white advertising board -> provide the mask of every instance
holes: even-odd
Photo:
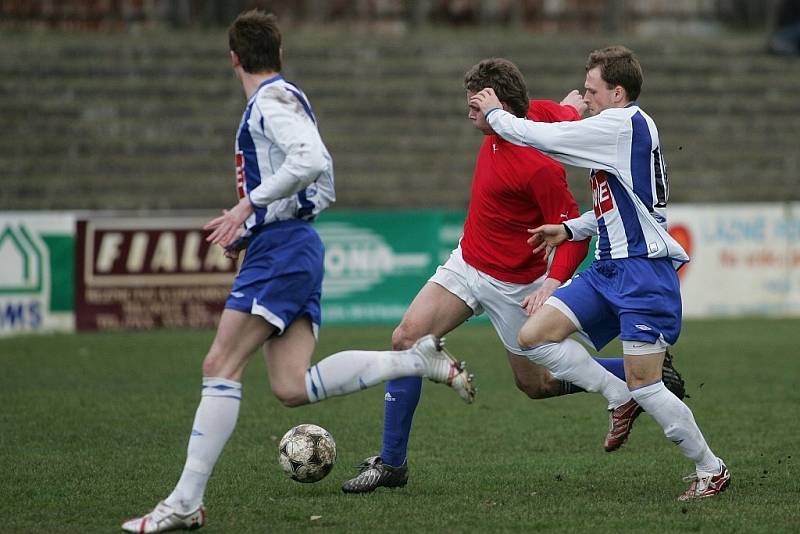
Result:
[[[0,212],[0,336],[22,333],[74,330],[73,294],[74,280],[74,236],[75,218],[72,213],[44,212]]]
[[[788,203],[696,204],[670,204],[668,215],[670,233],[683,244],[692,259],[680,272],[684,311],[684,317],[722,317],[755,315],[764,316],[800,316],[800,202]]]

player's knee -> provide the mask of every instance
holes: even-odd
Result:
[[[527,328],[523,327],[519,332],[517,338],[517,342],[521,348],[529,348],[539,346],[546,341],[543,336],[541,336],[536,328]]]
[[[202,370],[203,376],[210,377],[221,377],[221,374],[224,367],[224,360],[223,356],[212,349],[206,356],[202,365]]]
[[[418,338],[426,334],[424,333],[420,333],[420,330],[411,323],[404,320],[394,329],[392,336],[392,350],[405,350],[411,348]]]
[[[272,388],[273,394],[285,407],[296,407],[304,405],[308,403],[307,393],[306,393],[304,385],[302,388],[293,386],[284,385],[284,386]]]

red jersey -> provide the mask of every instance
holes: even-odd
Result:
[[[568,189],[565,170],[559,163],[535,149],[512,144],[493,134],[486,136],[478,154],[473,178],[471,196],[461,246],[464,260],[473,267],[501,281],[523,284],[533,282],[548,270],[545,258],[533,255],[526,241],[530,236],[526,230],[545,224],[557,224],[579,215],[577,203]],[[549,276],[563,282],[569,279],[587,254],[589,240],[576,242],[568,241],[556,248]],[[580,117],[573,107],[560,105],[551,101],[531,100],[527,115],[528,119],[542,122],[579,121]]]

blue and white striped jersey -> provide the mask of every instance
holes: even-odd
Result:
[[[332,159],[320,136],[312,109],[305,94],[296,86],[279,75],[263,81],[248,102],[237,133],[235,148],[237,191],[240,199],[247,195],[255,208],[254,213],[245,222],[246,235],[257,226],[290,219],[312,220],[335,200],[333,164]]]
[[[566,222],[576,241],[598,234],[595,259],[615,259],[631,257],[669,258],[681,264],[690,260],[682,246],[667,233],[666,207],[669,191],[667,172],[655,122],[633,102],[626,107],[607,109],[595,116],[574,122],[541,123],[519,118],[501,109],[491,110],[486,118],[496,133],[515,144],[537,148],[563,163],[591,169],[591,183],[593,198],[593,210]]]

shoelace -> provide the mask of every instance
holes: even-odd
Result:
[[[692,482],[692,483],[686,493],[691,493],[698,494],[703,492],[710,486],[710,482],[714,475],[709,475],[704,477],[700,477],[697,472],[695,472],[683,477],[684,481]]]
[[[699,480],[699,478],[696,471],[687,475],[682,478],[683,481],[688,482]]]
[[[377,466],[378,464],[377,458],[372,460],[366,461],[352,467],[358,470],[359,473],[362,473],[367,470]]]

